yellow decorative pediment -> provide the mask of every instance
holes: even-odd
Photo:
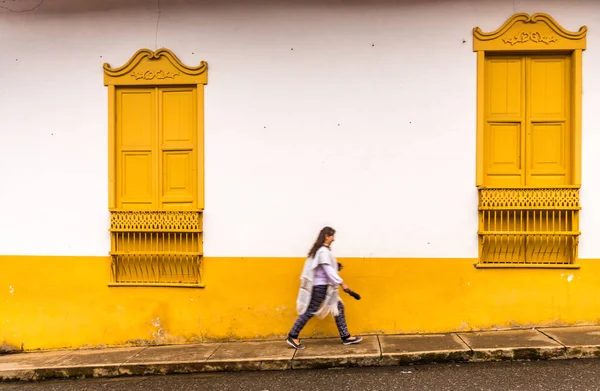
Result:
[[[542,13],[537,13],[531,16],[525,13],[514,14],[496,31],[484,33],[478,26],[473,31],[474,40],[473,45],[474,51],[545,51],[568,50],[585,50],[587,27],[583,25],[578,32],[571,32],[563,28],[549,15]]]
[[[121,67],[113,68],[107,63],[103,64],[104,74],[104,85],[179,85],[186,84],[190,85],[207,84],[207,63],[203,61],[196,67],[190,67],[183,64],[170,50],[162,48],[154,52],[148,49],[142,49],[135,53],[129,61]]]

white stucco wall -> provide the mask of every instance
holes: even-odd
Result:
[[[356,1],[260,2],[162,1],[157,31],[157,2],[132,0],[123,2],[47,0],[33,12],[15,13],[0,9],[0,184],[0,254],[63,255],[106,255],[109,249],[107,198],[107,92],[102,80],[102,63],[120,66],[138,49],[168,47],[187,65],[209,62],[209,82],[205,90],[205,162],[206,168],[205,255],[210,256],[303,256],[321,226],[328,223],[338,229],[337,254],[343,256],[401,257],[477,257],[477,196],[475,186],[475,55],[472,51],[472,28],[479,25],[485,31],[496,30],[513,12],[548,12],[570,31],[588,24],[588,50],[584,52],[582,233],[580,257],[600,257],[600,241],[594,240],[600,232],[600,178],[595,172],[600,163],[598,126],[600,119],[600,21],[600,3],[551,1]],[[38,2],[25,0],[9,3],[12,9],[25,9]]]

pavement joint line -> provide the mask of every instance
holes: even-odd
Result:
[[[473,348],[461,337],[459,333],[452,333],[456,336],[464,343],[471,352],[474,352]]]
[[[65,354],[62,355],[57,359],[61,360],[63,359],[74,352],[74,351],[65,351]],[[78,350],[74,350],[76,351]]]
[[[536,328],[535,330],[537,331],[551,340],[555,341],[556,342],[562,346],[565,350],[568,350],[568,347],[565,345],[559,340],[555,338],[550,335],[547,334],[541,330],[540,330]]]
[[[137,353],[127,359],[122,363],[121,362],[118,366],[118,369],[121,369],[122,366],[125,365],[135,358],[143,352],[147,350],[150,347],[148,346],[145,347]]]
[[[204,362],[208,362],[220,348],[221,348],[222,344],[218,344],[217,348],[216,348]]]

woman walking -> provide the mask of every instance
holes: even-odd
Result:
[[[298,339],[301,331],[308,321],[316,314],[321,319],[331,313],[334,317],[343,345],[355,344],[362,341],[362,337],[352,337],[348,331],[344,311],[344,306],[338,294],[338,286],[342,286],[345,292],[350,292],[350,288],[341,278],[338,273],[338,264],[331,251],[330,247],[334,240],[335,230],[330,227],[324,227],[310,250],[301,275],[301,286],[297,301],[297,309],[299,316],[288,335],[286,342],[296,349],[305,349]]]

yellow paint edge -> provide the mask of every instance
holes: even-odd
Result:
[[[196,89],[197,97],[197,144],[198,152],[196,155],[198,160],[197,163],[197,209],[204,209],[205,205],[204,182],[205,175],[204,168],[204,158],[205,154],[204,147],[204,84],[198,84]]]
[[[108,194],[108,205],[109,209],[115,208],[116,206],[115,184],[116,176],[115,170],[116,138],[116,125],[115,123],[116,119],[115,112],[116,98],[115,85],[109,85],[108,88]]]
[[[160,287],[186,288],[199,289],[205,288],[205,284],[180,284],[158,283],[109,283],[108,286],[111,287],[142,287],[140,288]]]
[[[573,183],[581,187],[582,165],[582,92],[582,50],[575,50],[572,57],[573,75],[574,75],[573,86],[573,148]]]
[[[484,98],[485,92],[484,88],[485,64],[485,52],[479,51],[477,54],[477,90],[476,135],[476,186],[484,186]]]
[[[567,265],[538,264],[484,264],[483,264],[474,264],[475,269],[509,269],[513,268],[522,269],[580,269],[581,265],[577,264]]]

